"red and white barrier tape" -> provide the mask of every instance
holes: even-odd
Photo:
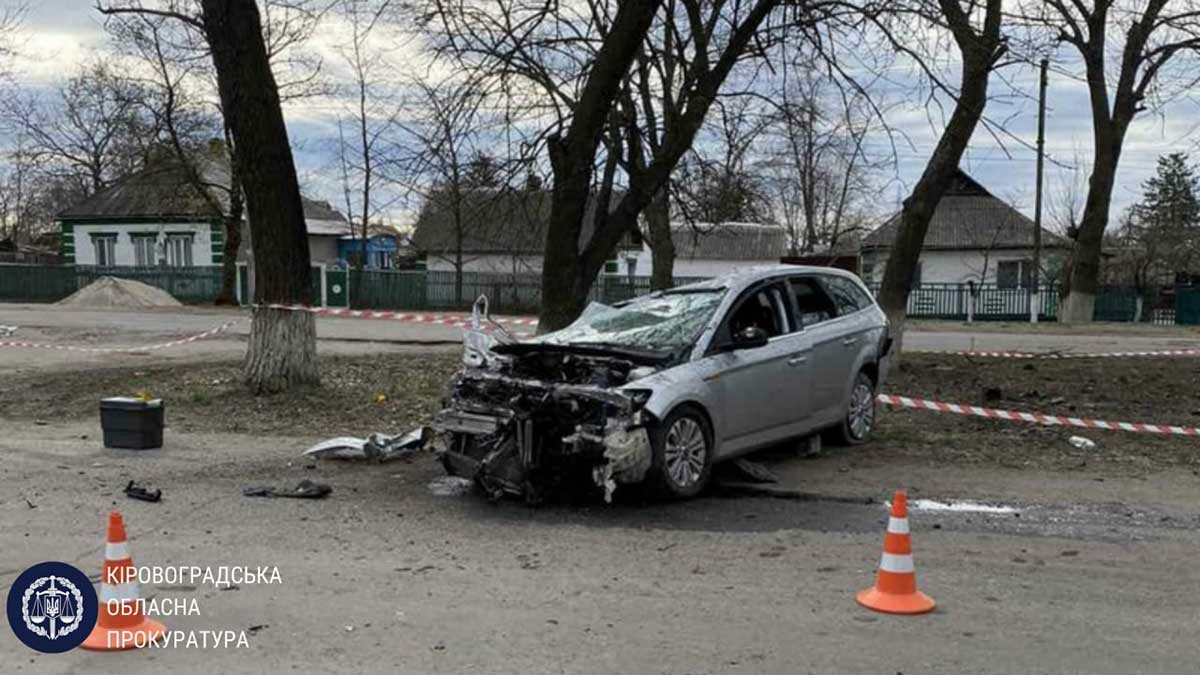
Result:
[[[272,309],[307,312],[320,316],[344,318],[382,320],[466,328],[471,326],[471,316],[457,313],[441,314],[368,310],[355,310],[343,308],[335,308],[315,307],[303,305],[269,304],[261,306]],[[500,325],[506,328],[513,326],[524,326],[535,327],[538,323],[537,317],[489,317],[486,321]],[[534,335],[527,332],[513,332],[514,336],[525,337]]]
[[[961,356],[996,358],[1031,359],[1070,359],[1093,358],[1136,357],[1176,356],[1200,356],[1200,349],[1179,349],[1177,350],[1135,351],[1084,353],[1062,353],[1058,352],[1042,353],[991,351],[924,352],[920,353],[949,354]]]
[[[1200,436],[1200,428],[1171,425],[1109,421],[987,408],[977,406],[957,404],[910,397],[881,394],[876,398],[879,402],[890,405],[925,410],[1018,422],[1027,422],[1050,426],[1063,426],[1120,431],[1187,436]]]
[[[238,319],[199,334],[180,339],[162,343],[140,346],[110,347],[88,347],[29,342],[25,341],[0,340],[0,347],[11,347],[94,353],[115,353],[153,351],[195,342],[224,332],[242,320]]]

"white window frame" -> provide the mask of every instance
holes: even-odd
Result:
[[[194,267],[194,247],[195,237],[194,233],[167,233],[166,238],[166,251],[167,265],[171,267]],[[179,260],[181,253],[183,260]]]
[[[91,238],[95,259],[96,266],[101,267],[112,267],[116,266],[116,252],[117,234],[113,233],[91,233]]]
[[[131,233],[130,238],[133,245],[135,266],[147,267],[156,266],[158,262],[157,248],[158,242],[157,234],[151,233]]]

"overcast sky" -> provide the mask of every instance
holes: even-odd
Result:
[[[1011,138],[1003,138],[1008,153],[983,129],[978,130],[962,166],[992,192],[1013,202],[1021,210],[1032,216],[1035,178],[1036,72],[1011,70],[1006,77],[1026,95],[1001,98],[990,103],[986,114],[1027,146]],[[24,22],[26,37],[17,80],[24,86],[50,86],[71,74],[73,67],[106,47],[107,39],[92,0],[42,0],[32,3]],[[1143,113],[1131,127],[1122,156],[1111,221],[1138,196],[1142,182],[1152,174],[1158,155],[1180,150],[1190,152],[1199,160],[1197,123],[1200,119],[1200,104],[1193,98],[1176,99],[1159,114]],[[1047,192],[1053,194],[1071,177],[1072,167],[1081,163],[1081,175],[1086,178],[1092,149],[1090,115],[1084,85],[1065,74],[1051,73],[1047,126]],[[287,115],[299,172],[308,192],[341,205],[328,142],[336,133],[337,104],[317,103],[287,110]],[[888,114],[888,122],[902,134],[894,138],[897,163],[891,184],[875,199],[882,216],[895,208],[906,189],[917,179],[936,140],[937,131],[926,111],[915,104]],[[883,94],[894,102],[913,96],[911,85],[901,72]],[[868,141],[869,150],[881,157],[893,157],[891,139],[879,132]],[[993,91],[1008,91],[994,82]]]

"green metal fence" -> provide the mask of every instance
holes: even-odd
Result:
[[[498,313],[535,313],[541,308],[541,278],[539,273],[501,273],[465,272],[459,281],[453,271],[417,271],[351,270],[348,283],[351,306],[359,309],[460,310],[469,308],[478,295],[487,295],[492,309]],[[213,302],[221,287],[221,267],[104,267],[0,264],[0,302],[54,303],[105,275],[136,280],[165,290],[182,302],[200,304]],[[966,320],[972,288],[964,284],[923,284],[910,293],[907,312],[911,318]],[[1026,320],[1029,315],[1030,295],[1026,289],[983,285],[975,288],[974,318],[978,320]],[[1200,326],[1200,287],[1178,286],[1174,295],[1175,308],[1156,307],[1148,300],[1143,303],[1143,320]],[[590,293],[589,300],[611,304],[650,292],[650,277],[600,275]],[[1133,321],[1137,315],[1138,290],[1106,286],[1096,297],[1095,319],[1099,321]],[[1056,288],[1042,288],[1040,318],[1051,321],[1057,316],[1058,297]],[[313,305],[322,302],[320,267],[313,267]],[[699,277],[676,277],[675,286],[703,280]],[[238,276],[245,296],[244,268]]]
[[[199,304],[213,302],[221,289],[221,271],[219,267],[170,268],[160,267],[117,267],[0,265],[0,301],[12,302],[52,303],[63,299],[103,276],[111,276],[134,280],[163,289],[182,302]]]
[[[417,271],[350,270],[350,305],[356,309],[397,310],[402,309],[419,309],[429,307],[426,272]]]
[[[1176,290],[1175,323],[1179,325],[1200,325],[1200,286],[1179,286]]]
[[[918,286],[909,293],[907,313],[910,318],[919,318],[953,320],[966,320],[972,307],[972,286],[965,284],[936,284],[931,283]],[[1031,293],[1026,288],[1005,288],[986,284],[974,286],[973,315],[975,319],[998,321],[1027,320],[1030,314]],[[1039,290],[1040,302],[1039,319],[1050,320],[1056,318],[1058,302],[1057,290],[1052,287],[1044,287]],[[871,287],[872,294],[877,294],[880,288],[876,285]]]
[[[397,271],[365,270],[351,272],[351,306],[360,309],[407,309],[462,310],[469,308],[480,295],[487,295],[491,309],[498,313],[536,313],[541,307],[541,275],[537,273],[519,273],[463,272],[460,281],[454,271]],[[648,293],[651,289],[649,277],[635,277],[603,275],[598,278],[589,295],[590,300],[610,304]],[[703,279],[696,277],[677,277],[674,283],[680,285]]]
[[[13,265],[0,265],[0,301],[9,302],[42,303],[54,303],[66,297],[78,289],[74,268],[59,266]]]

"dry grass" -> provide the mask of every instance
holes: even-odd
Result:
[[[323,387],[266,397],[253,397],[238,382],[238,363],[107,369],[80,374],[39,374],[10,378],[0,390],[0,416],[13,419],[96,419],[99,398],[147,391],[166,400],[168,425],[178,431],[227,431],[258,436],[285,435],[331,436],[404,431],[423,423],[440,405],[448,378],[459,366],[457,353],[328,358],[322,360]],[[1200,426],[1200,361],[1191,358],[1085,359],[1030,361],[986,359],[925,354],[908,356],[886,385],[886,392],[946,401],[1121,421],[1137,421]],[[1018,468],[1073,470],[1078,468],[1134,474],[1165,468],[1200,470],[1200,439],[1095,430],[1060,429],[911,410],[882,411],[875,441],[853,452],[857,462],[889,462],[899,457],[936,463],[992,464]],[[1066,441],[1072,435],[1082,435],[1099,443],[1093,451],[1078,451]],[[985,400],[984,389],[999,389],[1000,400]]]

